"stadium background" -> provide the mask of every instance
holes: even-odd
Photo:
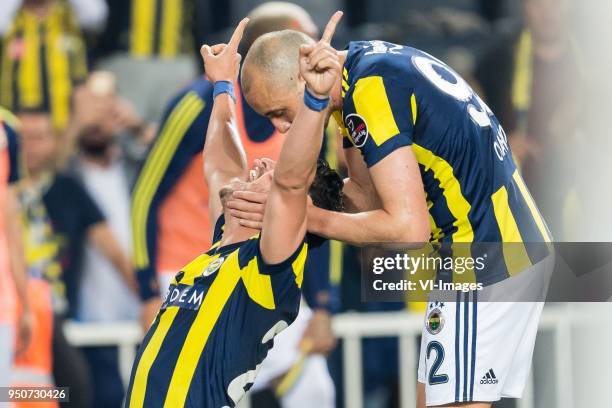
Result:
[[[611,242],[610,131],[612,84],[611,6],[604,0],[334,0],[295,1],[309,12],[319,28],[336,8],[346,12],[333,44],[339,49],[352,39],[384,40],[418,47],[447,62],[471,84],[500,118],[530,187],[557,241]],[[198,51],[200,43],[214,44],[227,38],[235,23],[261,1],[169,0],[3,0],[0,12],[0,105],[20,118],[43,113],[50,115],[54,134],[62,144],[56,163],[96,186],[102,191],[89,192],[99,206],[121,214],[130,204],[127,192],[147,157],[149,144],[155,139],[165,105],[181,89],[202,72]],[[398,406],[412,397],[402,386],[414,379],[422,305],[361,303],[358,249],[333,243],[331,272],[334,325],[340,340],[327,358],[336,386],[339,406],[380,408]],[[524,407],[611,407],[612,324],[610,304],[547,304],[534,359],[534,370]],[[79,368],[89,379],[94,400],[108,387],[121,387],[121,374],[131,366],[130,355],[139,337],[139,304],[129,291],[113,292],[104,280],[119,272],[90,242],[82,248],[83,258],[73,273],[94,278],[79,280],[78,294],[97,301],[71,305],[70,320],[61,326],[74,348],[89,356]],[[77,163],[83,147],[75,128],[107,121],[116,116],[112,124],[113,142],[122,153],[124,171],[97,178]],[[112,232],[122,248],[130,248],[130,219],[119,219]],[[120,303],[125,319],[109,320],[105,306]],[[335,155],[333,134],[326,154],[341,169],[342,158]],[[19,131],[21,124],[3,109],[2,119]],[[50,349],[37,354],[53,356],[59,365],[64,355]],[[118,362],[118,371],[107,370],[107,357]],[[532,7],[531,19],[525,19],[525,2]],[[111,96],[112,102],[99,100],[97,93]],[[107,187],[119,180],[126,189]],[[518,406],[512,400],[494,406]]]

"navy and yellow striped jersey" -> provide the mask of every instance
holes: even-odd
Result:
[[[544,257],[540,249],[534,251],[526,243],[551,242],[550,234],[514,163],[505,133],[495,116],[464,80],[449,67],[432,56],[413,48],[380,41],[350,42],[343,72],[342,86],[343,102],[342,120],[346,148],[354,146],[360,150],[368,167],[374,166],[392,152],[403,146],[411,146],[418,162],[426,195],[432,231],[430,241],[440,243],[504,243],[501,267],[489,268],[486,273],[472,275],[470,279],[487,284],[492,284],[524,269]],[[470,251],[470,245],[456,245],[466,251]]]
[[[308,248],[306,241],[285,262],[274,265],[266,265],[261,256],[258,236],[242,242],[220,247],[222,216],[215,227],[214,243],[210,250],[187,265],[176,275],[170,286],[160,311],[144,339],[133,366],[126,402],[126,407],[188,407],[209,408],[234,407],[253,383],[263,360],[272,346],[274,337],[294,321],[299,309],[301,287]]]
[[[2,46],[0,74],[0,103],[15,112],[23,110],[45,110],[51,112],[54,126],[60,130],[67,126],[70,114],[72,88],[85,80],[88,72],[84,39],[70,6],[65,1],[53,1],[45,16],[39,16],[25,7],[21,8],[15,17],[11,27],[2,40]]]

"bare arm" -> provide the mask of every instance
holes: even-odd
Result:
[[[129,258],[120,246],[112,232],[109,226],[106,222],[101,222],[91,226],[88,230],[88,238],[99,251],[109,260],[125,281],[129,288],[136,293],[137,289],[134,273],[133,266]]]
[[[275,169],[273,181],[266,205],[260,244],[263,257],[266,262],[270,264],[280,263],[291,255],[302,241],[306,231],[306,214],[308,190],[313,179],[316,166],[316,161],[321,147],[324,121],[324,113],[313,111],[302,105],[288,133]]]
[[[428,241],[430,233],[430,227],[423,187],[416,159],[410,147],[402,147],[393,152],[377,164],[370,168],[371,177],[381,202],[382,208],[353,214],[332,212],[313,207],[309,208],[309,231],[326,237],[356,244],[401,242],[399,243],[423,243]]]
[[[349,213],[353,213],[373,210],[381,208],[381,204],[373,182],[366,165],[358,149],[354,148],[344,149],[347,164],[349,177],[345,181],[343,191],[345,203],[345,211]]]
[[[209,192],[209,209],[210,219],[214,222],[221,214],[223,210],[219,195],[220,189],[234,178],[246,179],[247,169],[246,154],[242,145],[237,128],[236,120],[235,103],[230,94],[224,93],[216,96],[208,125],[204,150],[204,172]],[[243,19],[236,29],[228,45],[221,44],[210,47],[206,45],[202,47],[201,52],[208,78],[214,83],[218,81],[229,81],[233,83],[237,78],[240,60],[240,56],[236,51],[248,19]]]
[[[20,222],[18,202],[13,189],[9,187],[7,196],[6,215],[6,233],[8,244],[10,267],[17,294],[22,306],[21,312],[19,317],[18,338],[19,340],[17,354],[19,354],[27,349],[30,341],[32,326],[32,317],[29,303],[27,285],[28,280],[22,234]]]
[[[220,94],[215,100],[208,127],[204,152],[204,172],[209,192],[209,203],[210,219],[214,222],[221,214],[223,210],[219,195],[219,191],[234,178],[245,179],[247,172],[247,165],[246,154],[243,148],[236,125],[236,116],[234,102],[228,94]]]
[[[261,252],[265,262],[271,264],[279,263],[287,259],[296,250],[306,234],[306,215],[308,191],[314,177],[317,159],[321,148],[326,110],[319,112],[310,109],[302,103],[288,133],[275,168],[273,181],[266,205],[260,243]],[[314,45],[302,46],[300,50],[300,74],[305,81],[307,89],[318,98],[328,97],[330,90],[337,80],[341,69],[337,52],[330,47],[330,41],[336,26],[342,16],[342,12],[336,12],[330,20],[320,42]]]

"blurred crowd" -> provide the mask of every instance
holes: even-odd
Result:
[[[280,29],[296,29],[315,37],[333,9],[343,9],[347,13],[334,45],[341,49],[349,40],[383,40],[418,47],[447,62],[466,79],[500,119],[528,185],[558,241],[576,233],[575,221],[582,212],[581,174],[569,174],[559,166],[586,149],[578,121],[586,67],[580,65],[580,48],[568,25],[574,4],[567,0],[374,0],[297,1],[302,8],[283,2],[192,0],[1,0],[0,17],[0,146],[7,161],[0,192],[8,201],[0,225],[0,347],[0,385],[58,385],[71,387],[71,407],[119,407],[125,391],[119,368],[118,351],[112,347],[75,347],[65,338],[62,328],[68,319],[83,322],[140,321],[145,327],[152,319],[171,276],[210,244],[206,188],[203,180],[201,157],[210,101],[198,46],[220,42],[241,16],[250,13],[252,19],[240,48],[243,56],[257,36]],[[347,311],[421,310],[419,304],[377,304],[360,302],[360,250],[334,241],[326,247],[320,274],[308,278],[304,295],[311,312],[300,343],[310,353],[324,355],[337,390],[337,401],[342,402],[340,353],[330,328],[331,315]],[[396,339],[364,340],[364,380],[367,408],[398,407]],[[259,116],[238,96],[239,126],[249,158],[277,156],[283,140],[267,119]],[[333,122],[328,129],[323,154],[335,168],[344,169],[341,145]],[[272,406],[263,396],[256,408]],[[580,225],[580,234],[588,234],[588,226]]]

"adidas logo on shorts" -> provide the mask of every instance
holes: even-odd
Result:
[[[482,378],[480,382],[480,384],[498,384],[498,380],[495,375],[493,369],[490,369]]]

